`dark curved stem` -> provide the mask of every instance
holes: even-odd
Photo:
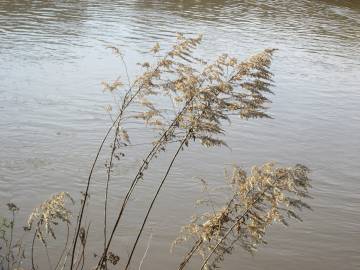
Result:
[[[143,162],[141,166],[131,184],[126,194],[122,204],[120,210],[109,238],[107,244],[101,257],[99,261],[96,269],[98,269],[103,263],[105,259],[111,243],[114,236],[116,230],[119,224],[124,211],[126,207],[128,201],[139,179],[141,174],[150,161],[154,156],[162,143],[158,142],[153,148]]]
[[[125,269],[126,270],[129,268],[134,252],[137,246],[139,240],[144,228],[155,202],[161,190],[164,183],[167,178],[172,167],[178,155],[182,149],[185,143],[188,139],[190,134],[190,132],[188,132],[185,137],[182,141],[177,150],[171,161],[165,174],[152,200],[144,219],[140,230],[134,243],[129,257]]]
[[[117,117],[108,130],[101,143],[98,150],[90,171],[87,183],[83,202],[81,208],[75,235],[73,243],[73,247],[72,251],[71,260],[70,270],[73,270],[74,264],[74,259],[77,242],[79,235],[85,207],[88,195],[89,195],[89,189],[92,176],[95,166],[98,160],[99,155],[111,131],[117,122],[119,124],[122,118],[123,114],[126,109],[133,101],[138,94],[139,94],[143,87],[143,85],[140,85],[139,87],[133,95],[129,98],[130,93],[131,95],[132,87],[129,88],[124,97],[122,107]]]
[[[177,115],[173,121],[169,126],[166,131],[164,131],[162,135],[144,160],[132,182],[126,194],[122,204],[113,228],[111,233],[106,247],[100,259],[96,268],[97,269],[102,265],[106,257],[108,251],[116,230],[119,224],[124,211],[126,207],[128,201],[133,191],[143,172],[157,152],[167,139],[171,132],[176,126],[178,122],[180,117],[185,113],[188,108],[194,97],[192,97],[184,106],[180,112]]]
[[[178,270],[182,270],[188,262],[195,252],[196,252],[203,242],[203,240],[202,239],[198,239],[195,243],[192,248],[187,254],[181,263],[178,269]]]
[[[15,212],[16,211],[12,210],[12,219],[10,223],[10,239],[8,248],[7,261],[8,265],[8,269],[10,269],[10,261],[12,250],[12,245],[14,229],[15,217]]]
[[[57,270],[65,253],[68,245],[70,230],[68,222],[66,225],[67,225],[67,231],[66,240],[65,244],[64,249],[63,249],[58,261],[54,269],[56,270],[56,268]]]
[[[73,268],[75,253],[77,242],[79,236],[81,225],[82,220],[87,199],[89,194],[89,190],[90,184],[94,169],[98,159],[100,153],[102,149],[104,144],[108,137],[112,129],[115,125],[116,121],[119,121],[122,115],[122,112],[120,112],[117,118],[108,130],[101,143],[99,147],[96,155],[91,167],[90,173],[89,174],[85,192],[84,197],[81,208],[77,226],[75,235],[74,240],[71,258],[71,261],[70,270],[74,269]]]
[[[34,235],[33,240],[32,238],[31,254],[31,258],[32,270],[36,270],[36,268],[34,262],[34,247],[37,233],[37,229],[36,228]]]
[[[120,123],[120,119],[117,124],[114,136],[113,142],[110,159],[107,170],[107,177],[105,194],[104,213],[104,249],[106,248],[107,238],[107,226],[108,198],[109,185],[111,176],[111,171],[113,164],[113,160],[116,148],[116,142],[118,135]],[[107,269],[107,265],[105,261],[105,269]]]

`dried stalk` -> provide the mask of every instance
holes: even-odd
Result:
[[[196,254],[200,255],[203,259],[202,264],[200,269],[215,269],[220,266],[217,264],[224,259],[224,255],[231,253],[235,244],[239,242],[242,247],[249,252],[253,252],[259,244],[266,244],[264,237],[266,228],[275,222],[280,222],[287,226],[289,225],[285,217],[301,220],[296,211],[305,208],[311,209],[307,204],[302,201],[302,198],[309,198],[308,189],[311,185],[308,176],[309,171],[304,165],[297,165],[292,168],[276,168],[273,163],[268,163],[260,167],[254,167],[251,173],[248,177],[244,171],[235,167],[232,175],[230,179],[233,192],[233,196],[226,204],[226,206],[217,211],[215,214],[205,213],[188,225],[184,227],[182,234],[174,243],[178,243],[191,236],[197,239],[192,248],[181,263],[178,269],[181,270],[188,264],[191,257]],[[217,256],[210,265],[209,261],[215,253]],[[206,255],[209,249],[211,251]]]
[[[152,72],[149,71],[145,73],[143,81],[140,80],[140,84],[139,89],[131,98],[124,108],[124,102],[127,100],[124,98],[123,106],[120,108],[122,114],[128,106],[139,93],[141,89],[151,82],[151,78],[158,75],[159,69],[164,65],[168,57],[172,54],[174,50],[169,51],[157,64],[154,68]],[[107,245],[104,243],[104,251],[98,264],[97,269],[100,265],[104,264],[106,269],[106,256],[111,242],[114,234],[119,223],[122,213],[135,185],[137,181],[140,174],[138,174],[132,184],[127,195],[126,196],[112,231]],[[109,168],[108,173],[108,177],[106,185],[105,212],[106,216],[107,210],[107,205],[108,187],[110,179],[111,170]],[[112,161],[116,147],[114,143],[112,148],[110,160],[112,166]],[[104,228],[105,239],[106,239],[107,223],[105,216],[105,221]],[[144,162],[140,169],[142,170],[148,165]],[[181,42],[176,46],[182,46],[180,45],[189,41],[186,40],[181,43]],[[125,66],[126,70],[126,74],[129,82],[129,74],[128,76],[126,65]],[[152,158],[156,151],[147,157]],[[117,54],[119,49],[113,48]],[[145,74],[148,74],[150,77],[145,77]],[[119,128],[120,123],[120,119],[119,118],[118,126]],[[153,50],[156,54],[157,49]],[[124,60],[121,56],[121,58],[124,64]],[[115,135],[114,142],[116,139]]]
[[[144,85],[140,85],[135,93],[129,98],[132,90],[133,86],[129,88],[124,97],[122,107],[118,115],[115,120],[112,124],[110,128],[109,128],[100,145],[95,158],[92,164],[89,175],[87,183],[85,190],[84,197],[81,208],[78,220],[76,231],[74,238],[71,259],[71,263],[70,270],[73,270],[74,258],[77,242],[79,235],[85,207],[86,203],[88,197],[91,180],[95,166],[98,160],[99,155],[111,131],[118,122],[118,127],[125,111],[141,91]],[[107,184],[108,187],[108,181]]]
[[[90,184],[95,166],[98,160],[98,158],[105,142],[107,139],[112,129],[115,125],[115,124],[117,120],[118,122],[122,115],[122,112],[120,112],[116,119],[108,130],[101,143],[99,147],[94,160],[91,167],[86,186],[85,190],[84,197],[81,207],[80,212],[78,219],[76,230],[74,238],[71,256],[70,270],[73,270],[74,261],[75,253],[77,242],[79,235],[85,207],[87,199],[89,195],[89,190]]]
[[[233,230],[239,223],[249,212],[254,205],[260,200],[267,190],[266,190],[262,192],[250,206],[251,207],[247,208],[245,212],[239,217],[237,217],[236,221],[228,230],[225,234],[218,242],[215,247],[211,250],[210,254],[207,256],[203,262],[201,267],[200,270],[203,270],[207,264],[212,255],[213,255],[220,245],[229,235]]]
[[[32,270],[36,270],[36,269],[34,261],[34,249],[35,241],[37,234],[37,229],[36,229],[32,240],[31,251],[31,260]]]
[[[147,167],[152,159],[158,151],[165,141],[171,131],[175,126],[178,120],[187,107],[185,105],[181,112],[180,112],[160,138],[150,151],[147,156],[143,161],[126,194],[124,199],[120,210],[111,233],[106,247],[98,263],[97,270],[104,262],[112,240],[116,230],[118,226],[129,199],[130,198],[135,187],[141,177],[139,176],[143,175],[143,172]]]
[[[195,253],[201,245],[203,243],[203,239],[198,239],[191,249],[185,256],[183,260],[180,264],[178,270],[182,270],[184,268],[191,258]]]
[[[56,265],[54,269],[57,270],[62,260],[64,255],[65,255],[67,249],[69,238],[70,233],[70,229],[69,224],[67,224],[67,228],[66,241],[64,247],[64,249],[63,249]]]
[[[10,222],[10,237],[8,249],[7,262],[8,260],[8,269],[10,269],[10,260],[12,247],[13,235],[14,230],[15,216],[15,210],[12,210],[12,218]]]
[[[104,249],[106,248],[107,238],[107,218],[108,196],[109,184],[111,175],[111,171],[113,164],[113,159],[116,148],[116,143],[118,135],[120,124],[120,120],[119,120],[116,127],[112,147],[110,159],[107,170],[107,177],[105,194],[104,213]],[[105,262],[105,269],[107,269],[107,265]]]
[[[185,100],[188,96],[188,88],[195,93],[191,95],[191,103],[196,96],[196,103],[189,112],[186,105],[180,113],[181,117],[182,112],[190,114],[188,115],[190,123],[185,123],[185,125],[194,125],[192,117],[198,111],[206,115],[205,119],[208,119],[209,123],[214,122],[213,126],[207,127],[206,132],[222,133],[221,127],[217,127],[220,119],[228,119],[225,113],[235,111],[240,112],[241,116],[245,118],[268,117],[265,113],[261,111],[265,108],[261,105],[268,100],[261,94],[262,91],[269,92],[267,83],[255,79],[255,83],[248,82],[241,84],[239,81],[246,75],[257,77],[254,73],[259,68],[261,77],[267,81],[270,77],[269,72],[265,69],[270,63],[270,57],[273,50],[268,50],[261,55],[242,64],[236,67],[236,61],[226,56],[220,57],[214,65],[206,66],[205,71],[201,73],[201,77],[189,79],[190,86],[184,86],[183,92]],[[134,188],[138,181],[142,176],[144,170],[149,164],[149,163],[163,143],[163,137],[166,143],[167,135],[167,131],[172,129],[173,122],[158,141],[145,159],[132,182],[130,187],[126,195],[119,213],[106,248],[98,264],[98,268],[103,265],[106,259],[106,255],[113,237],[129,198],[132,193]],[[225,144],[220,140],[212,138],[207,135],[202,135],[202,125],[208,125],[207,123],[198,119],[195,122],[198,132],[194,138],[201,138],[203,144],[211,146]],[[221,65],[232,65],[234,71],[227,81],[218,82],[216,76],[220,76],[222,70]],[[251,95],[240,95],[233,91],[233,83],[237,84],[251,92]],[[214,80],[213,76],[215,76],[215,81],[217,84],[208,86],[203,89],[199,87],[192,85],[192,82],[207,81],[212,84]],[[190,68],[185,68],[181,65],[179,70],[184,69],[186,73],[193,70]],[[181,81],[186,77],[180,77]],[[208,68],[209,73],[205,72]],[[189,77],[194,75],[185,75]],[[178,125],[178,121],[174,121]],[[136,246],[138,238],[135,243]]]
[[[191,134],[191,132],[189,132],[182,141],[179,146],[169,165],[165,174],[162,180],[161,181],[159,186],[153,198],[145,216],[141,226],[140,231],[139,231],[135,241],[131,250],[131,252],[126,265],[125,270],[129,268],[134,252],[137,246],[139,240],[149,216],[152,209],[157,198],[164,183],[167,178],[170,171],[178,155],[183,148],[184,144],[186,143],[189,138]]]

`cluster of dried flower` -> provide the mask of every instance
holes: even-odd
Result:
[[[177,42],[172,49],[152,65],[146,62],[141,65],[146,69],[144,73],[138,77],[123,97],[123,104],[131,100],[134,104],[143,106],[141,112],[132,116],[136,119],[142,119],[146,125],[156,128],[160,131],[160,135],[153,143],[153,147],[141,165],[127,193],[102,257],[102,261],[106,259],[106,254],[129,198],[133,191],[138,181],[144,177],[144,173],[154,157],[166,149],[167,143],[179,141],[179,146],[168,169],[172,168],[173,162],[183,147],[188,146],[190,141],[199,141],[203,145],[207,147],[227,145],[221,136],[225,133],[223,123],[230,121],[230,116],[235,114],[244,119],[269,117],[265,112],[268,100],[264,95],[270,92],[272,74],[269,70],[273,49],[268,49],[244,61],[239,60],[226,54],[221,55],[213,63],[194,57],[194,49],[200,44],[202,37],[186,38],[180,33],[177,38]],[[172,106],[172,113],[167,109],[156,103],[156,96],[161,96],[169,99]],[[113,144],[113,153],[110,158],[116,153],[116,148],[129,142],[129,137],[126,132],[126,142]],[[168,170],[160,184],[159,189],[154,196],[155,200],[168,174]],[[157,55],[160,51],[160,47],[158,43],[151,51]],[[107,87],[112,92],[119,83],[117,79],[114,84]],[[147,221],[148,213],[144,220],[143,226]],[[138,236],[139,238],[143,229],[142,225]],[[132,249],[136,248],[138,237]],[[122,134],[127,131],[122,127]],[[152,209],[153,201],[148,211]],[[130,256],[129,265],[133,252]],[[118,137],[120,133],[114,135]],[[99,266],[104,263],[99,262]]]
[[[266,111],[269,100],[266,95],[271,94],[272,74],[269,70],[274,49],[267,49],[243,61],[224,53],[211,62],[195,56],[195,50],[201,42],[202,36],[191,38],[178,34],[176,44],[167,52],[163,53],[158,42],[151,50],[156,62],[139,63],[144,72],[131,82],[123,56],[117,47],[111,47],[114,53],[119,56],[124,65],[128,83],[122,82],[119,77],[115,81],[103,84],[105,90],[112,94],[116,106],[107,106],[107,112],[111,115],[112,123],[103,139],[93,162],[83,196],[71,248],[67,248],[71,216],[71,212],[66,206],[67,199],[73,202],[69,194],[62,192],[46,201],[33,211],[28,220],[27,230],[35,227],[32,250],[32,269],[36,269],[33,254],[35,239],[40,239],[46,248],[48,234],[55,238],[55,227],[59,222],[67,225],[68,233],[66,243],[55,269],[64,269],[70,255],[69,270],[83,268],[85,264],[85,249],[89,228],[83,221],[88,202],[94,169],[104,145],[110,140],[111,148],[106,166],[107,177],[105,185],[103,243],[103,249],[95,269],[108,269],[111,265],[126,263],[124,270],[129,269],[136,248],[155,202],[177,158],[184,149],[197,141],[205,147],[226,146],[225,136],[225,124],[237,116],[241,119],[270,118]],[[238,243],[251,253],[260,244],[265,243],[264,236],[266,227],[277,220],[287,225],[287,217],[300,218],[296,210],[307,206],[301,199],[308,196],[307,188],[310,187],[307,168],[298,165],[293,168],[279,168],[272,164],[266,164],[259,168],[255,166],[249,176],[241,169],[235,167],[231,177],[232,197],[223,208],[199,216],[184,228],[176,244],[192,237],[195,242],[178,269],[185,267],[194,255],[200,255],[203,259],[201,268],[213,269],[224,259],[224,255],[232,252],[234,245]],[[130,198],[140,180],[145,178],[145,174],[154,159],[166,150],[170,142],[178,144],[167,166],[147,210],[133,244],[127,261],[120,261],[120,257],[109,250]],[[150,143],[152,147],[135,172],[123,200],[119,206],[113,222],[108,222],[109,189],[114,166],[125,157],[124,148],[133,144],[127,128],[133,121],[144,124],[147,128],[156,131],[156,138]],[[77,245],[80,238],[80,251]]]
[[[33,210],[28,219],[27,223],[26,230],[31,230],[35,223],[37,237],[46,245],[46,236],[51,235],[54,239],[56,238],[54,230],[54,226],[58,225],[60,222],[69,224],[71,220],[72,215],[70,210],[66,206],[66,202],[68,198],[73,204],[74,202],[72,198],[67,192],[60,192],[44,202],[38,207]]]
[[[106,88],[115,96],[117,89],[121,100],[118,105],[120,109],[118,114],[114,116],[116,129],[108,166],[108,176],[105,200],[105,208],[104,251],[98,263],[98,269],[106,269],[107,254],[111,243],[130,198],[139,180],[144,178],[144,174],[154,158],[164,151],[169,143],[175,142],[179,144],[151,202],[135,241],[125,268],[129,267],[138,242],[157,197],[179,153],[192,142],[199,141],[202,145],[209,147],[227,145],[224,139],[225,132],[224,123],[229,122],[233,115],[238,115],[241,119],[262,118],[271,118],[266,112],[266,106],[270,101],[265,95],[271,93],[272,74],[269,70],[274,49],[268,49],[243,61],[225,54],[221,55],[212,63],[194,56],[194,51],[201,42],[202,36],[187,39],[179,33],[176,43],[170,51],[160,56],[161,49],[158,43],[151,50],[158,60],[153,64],[146,62],[140,64],[145,70],[143,74],[135,79],[126,91],[120,91],[126,87],[118,79],[112,84],[106,84]],[[122,203],[109,237],[107,237],[107,195],[113,161],[113,157],[119,157],[118,152],[122,153],[121,148],[130,144],[130,137],[125,128],[127,119],[143,120],[146,125],[159,131],[159,135],[152,143],[153,147],[143,161],[133,179]],[[228,217],[222,212],[215,216],[213,221]],[[124,118],[125,112],[132,106],[132,111],[140,111],[137,113],[128,113]],[[113,48],[114,53],[122,57],[120,50]],[[169,100],[169,104],[164,105],[163,99]],[[200,247],[195,252],[202,252]],[[220,243],[216,250],[222,248]],[[205,246],[202,239],[201,246]]]
[[[303,164],[288,168],[277,167],[272,163],[267,163],[260,167],[253,167],[250,175],[238,167],[234,167],[231,175],[227,176],[231,186],[232,194],[231,199],[225,203],[225,206],[214,212],[207,212],[194,218],[189,225],[184,226],[179,237],[173,244],[177,244],[193,238],[194,244],[180,265],[179,269],[183,269],[193,255],[200,255],[202,259],[202,269],[216,269],[226,254],[231,254],[237,244],[252,254],[260,244],[267,244],[264,238],[267,227],[276,222],[280,222],[288,227],[288,219],[293,218],[302,221],[298,213],[304,208],[311,209],[302,199],[309,198],[308,190],[311,186],[308,176],[309,170]]]

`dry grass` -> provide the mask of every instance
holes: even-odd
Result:
[[[110,150],[107,154],[105,191],[104,198],[104,226],[94,232],[103,234],[102,250],[94,269],[108,269],[114,266],[128,270],[131,266],[136,249],[155,203],[179,156],[189,147],[197,143],[207,147],[218,147],[227,146],[226,137],[226,126],[237,116],[240,121],[259,118],[271,118],[267,111],[272,84],[272,74],[269,70],[274,49],[267,49],[244,60],[223,53],[213,60],[197,58],[196,48],[201,44],[202,36],[188,38],[178,33],[176,41],[171,49],[164,52],[158,42],[149,52],[154,58],[153,63],[148,62],[140,63],[142,71],[140,75],[131,81],[123,56],[118,48],[110,47],[124,65],[126,80],[120,77],[111,82],[103,82],[104,90],[112,94],[115,104],[106,108],[113,122],[100,143],[94,158],[84,191],[77,220],[74,229],[74,234],[69,237],[72,215],[65,202],[72,199],[67,193],[61,192],[45,202],[35,209],[28,221],[27,229],[34,231],[32,250],[32,270],[38,269],[34,259],[34,246],[37,239],[41,240],[46,249],[48,242],[55,237],[55,227],[61,223],[67,226],[66,242],[55,267],[48,256],[47,269],[84,269],[85,259],[90,256],[86,250],[90,219],[85,226],[84,218],[88,210],[88,203],[94,176],[94,171],[101,152],[105,151],[104,145],[110,144]],[[246,250],[251,252],[264,242],[265,228],[277,221],[287,224],[288,217],[300,218],[297,210],[308,206],[301,200],[309,195],[306,188],[310,187],[307,168],[300,165],[290,168],[280,168],[272,164],[266,164],[260,167],[254,167],[249,175],[239,168],[235,168],[229,178],[232,189],[232,198],[221,208],[200,215],[184,228],[180,237],[176,243],[193,238],[194,244],[178,268],[183,269],[194,255],[199,255],[202,259],[202,268],[214,269],[224,259],[224,255],[233,252],[234,244],[239,244]],[[169,144],[178,144],[170,155],[169,163],[164,168],[163,175],[158,181],[158,186],[141,220],[141,226],[133,232],[136,237],[131,247],[129,257],[125,260],[119,261],[119,256],[110,251],[125,211],[130,211],[128,203],[140,180],[146,181],[148,169],[156,158],[168,149]],[[156,138],[148,143],[151,147],[129,181],[128,188],[121,202],[114,211],[115,219],[109,222],[109,193],[113,176],[113,169],[116,165],[121,169],[122,162],[126,157],[123,152],[125,148],[132,146],[131,132],[127,128],[129,123],[142,123],[144,130],[155,130]]]
[[[272,163],[267,163],[260,167],[253,167],[249,175],[242,169],[234,167],[231,175],[227,176],[232,192],[230,200],[225,203],[223,207],[214,212],[206,212],[201,215],[194,217],[190,224],[184,227],[180,235],[174,243],[175,245],[188,240],[193,239],[194,244],[178,268],[183,269],[193,255],[199,255],[202,260],[201,269],[216,269],[224,259],[226,254],[231,254],[235,246],[239,245],[248,252],[253,253],[259,245],[266,244],[265,235],[267,227],[274,223],[279,222],[288,227],[288,220],[292,218],[302,221],[299,213],[303,208],[312,209],[302,199],[310,197],[307,190],[311,187],[308,175],[309,171],[305,166],[299,165],[287,168],[277,167]]]

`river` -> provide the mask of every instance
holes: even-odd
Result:
[[[53,193],[64,190],[79,198],[97,148],[111,121],[103,107],[112,102],[111,97],[102,91],[101,83],[125,74],[122,64],[106,47],[110,45],[120,46],[131,74],[136,74],[138,68],[136,64],[157,41],[166,49],[173,43],[176,31],[190,35],[202,33],[205,37],[198,53],[210,59],[224,52],[244,58],[265,48],[277,48],[272,67],[275,83],[270,113],[274,119],[233,123],[229,128],[227,141],[231,149],[215,149],[208,151],[196,146],[185,152],[176,164],[162,193],[143,236],[137,255],[136,266],[145,251],[149,234],[153,235],[149,251],[141,269],[172,269],[181,260],[182,248],[170,256],[169,245],[194,211],[194,201],[201,196],[201,186],[194,176],[206,178],[213,187],[222,186],[223,168],[234,162],[246,168],[271,160],[287,165],[302,163],[311,168],[313,184],[311,205],[314,211],[303,213],[304,223],[293,222],[289,228],[273,225],[267,237],[269,243],[253,257],[241,250],[225,260],[224,269],[360,269],[360,23],[360,1],[311,0],[239,1],[214,0],[152,1],[141,0],[113,1],[76,0],[62,1],[22,1],[0,0],[0,201],[2,205],[9,201],[15,202],[21,209],[18,220],[24,220],[34,207]],[[164,168],[165,157],[157,161],[150,177],[140,184],[116,238],[114,248],[126,258],[127,249],[146,205]],[[130,154],[128,161],[111,183],[112,209],[116,209],[132,173],[142,159]],[[94,227],[103,220],[102,206],[105,171],[102,163],[98,166],[95,180],[91,190],[92,218]],[[96,235],[89,240],[89,250],[98,245],[102,235]],[[145,141],[140,130],[134,130],[136,143]]]

